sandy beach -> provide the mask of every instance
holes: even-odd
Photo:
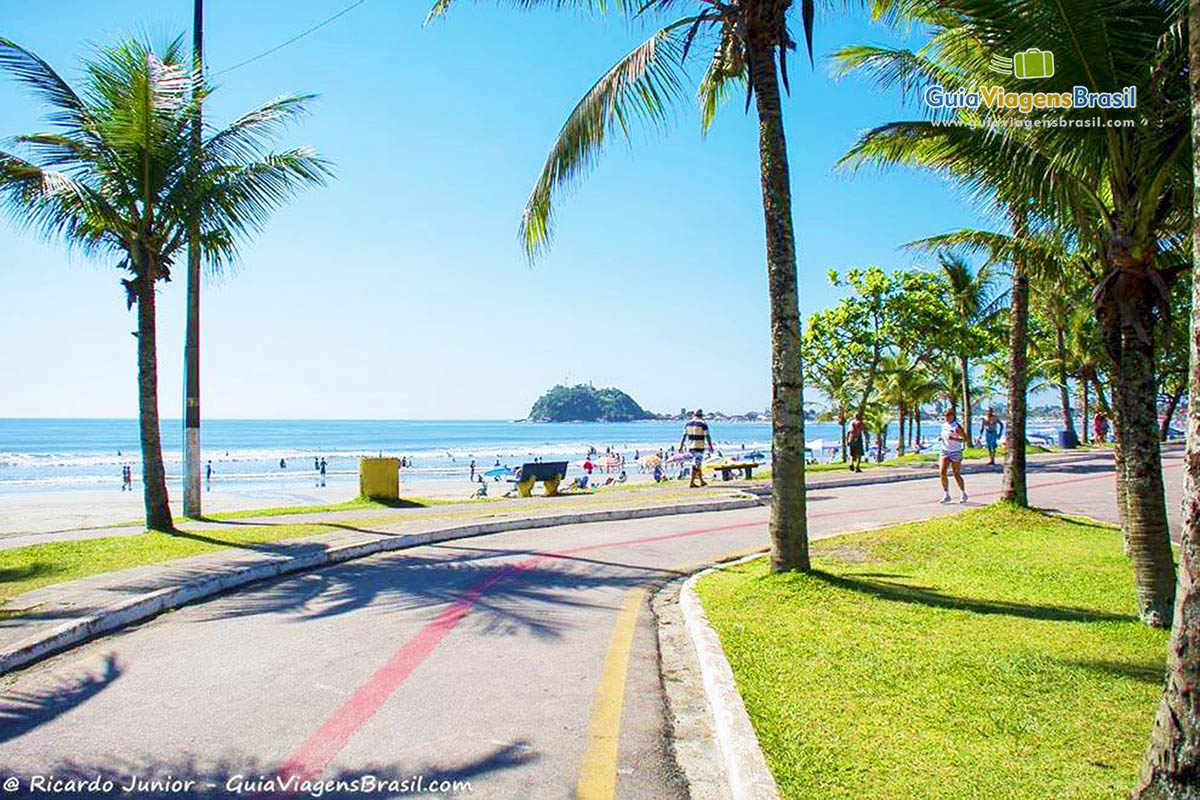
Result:
[[[141,519],[144,511],[140,485],[135,484],[135,490],[122,492],[118,488],[9,493],[0,494],[0,537],[34,533],[46,533],[134,522]],[[289,506],[322,505],[350,501],[358,495],[357,476],[339,474],[328,478],[323,485],[295,480],[225,485],[216,480],[203,496],[202,503],[205,514]],[[478,484],[471,484],[465,475],[460,478],[401,480],[401,496],[437,499],[468,499]],[[178,515],[182,510],[182,487],[171,485],[172,510]],[[502,496],[512,484],[488,480],[488,492],[493,497]],[[628,483],[648,483],[651,479],[649,473],[640,473],[633,467],[628,470]],[[601,483],[607,476],[599,471],[593,478]]]

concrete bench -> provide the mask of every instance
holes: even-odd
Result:
[[[720,472],[724,481],[729,481],[733,479],[732,473],[736,471],[742,471],[745,479],[750,481],[753,469],[762,465],[760,462],[735,462],[713,467],[714,471]]]
[[[542,482],[546,496],[553,496],[557,494],[558,486],[565,477],[568,467],[568,462],[536,462],[523,464],[514,482],[521,497],[530,497],[534,486],[538,481]]]

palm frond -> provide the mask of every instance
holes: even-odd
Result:
[[[744,91],[747,78],[747,65],[742,41],[735,34],[732,25],[727,23],[722,26],[719,40],[708,66],[699,84],[697,95],[701,116],[701,129],[705,134],[710,128],[717,113],[734,91]]]
[[[669,123],[668,108],[681,94],[683,79],[682,53],[687,29],[698,17],[687,17],[662,28],[620,60],[598,80],[574,109],[561,129],[527,201],[520,228],[520,235],[527,253],[532,259],[550,240],[552,229],[554,192],[569,186],[594,165],[611,129],[615,125],[627,139],[630,135],[630,125],[635,119],[646,125],[664,127]]]
[[[272,141],[299,118],[309,113],[309,105],[318,95],[312,94],[280,96],[248,112],[224,127],[208,135],[205,140],[202,149],[209,157],[218,161],[236,160],[240,161],[256,159]]]

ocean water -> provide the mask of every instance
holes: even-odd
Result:
[[[603,453],[610,448],[628,460],[679,443],[682,422],[592,423],[528,423],[501,421],[305,420],[207,420],[202,431],[203,458],[213,463],[213,488],[284,480],[308,483],[314,479],[314,458],[326,458],[329,480],[348,481],[357,473],[358,458],[367,454],[410,458],[414,464],[404,475],[411,482],[466,480],[472,458],[484,472],[496,464],[513,466],[536,457],[581,463],[591,445]],[[122,465],[132,465],[136,481],[140,474],[140,454],[136,419],[0,419],[0,493],[92,489],[119,486]],[[746,449],[769,452],[770,424],[711,422],[715,446],[728,456]],[[182,469],[181,421],[165,420],[162,427],[164,455],[169,480],[178,485]],[[836,442],[839,434],[836,424],[806,423],[807,438]]]

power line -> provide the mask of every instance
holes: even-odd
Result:
[[[213,73],[214,75],[222,75],[272,54],[322,28],[366,2],[366,0],[358,0],[356,2],[308,29],[286,41],[261,53],[227,68]]]

